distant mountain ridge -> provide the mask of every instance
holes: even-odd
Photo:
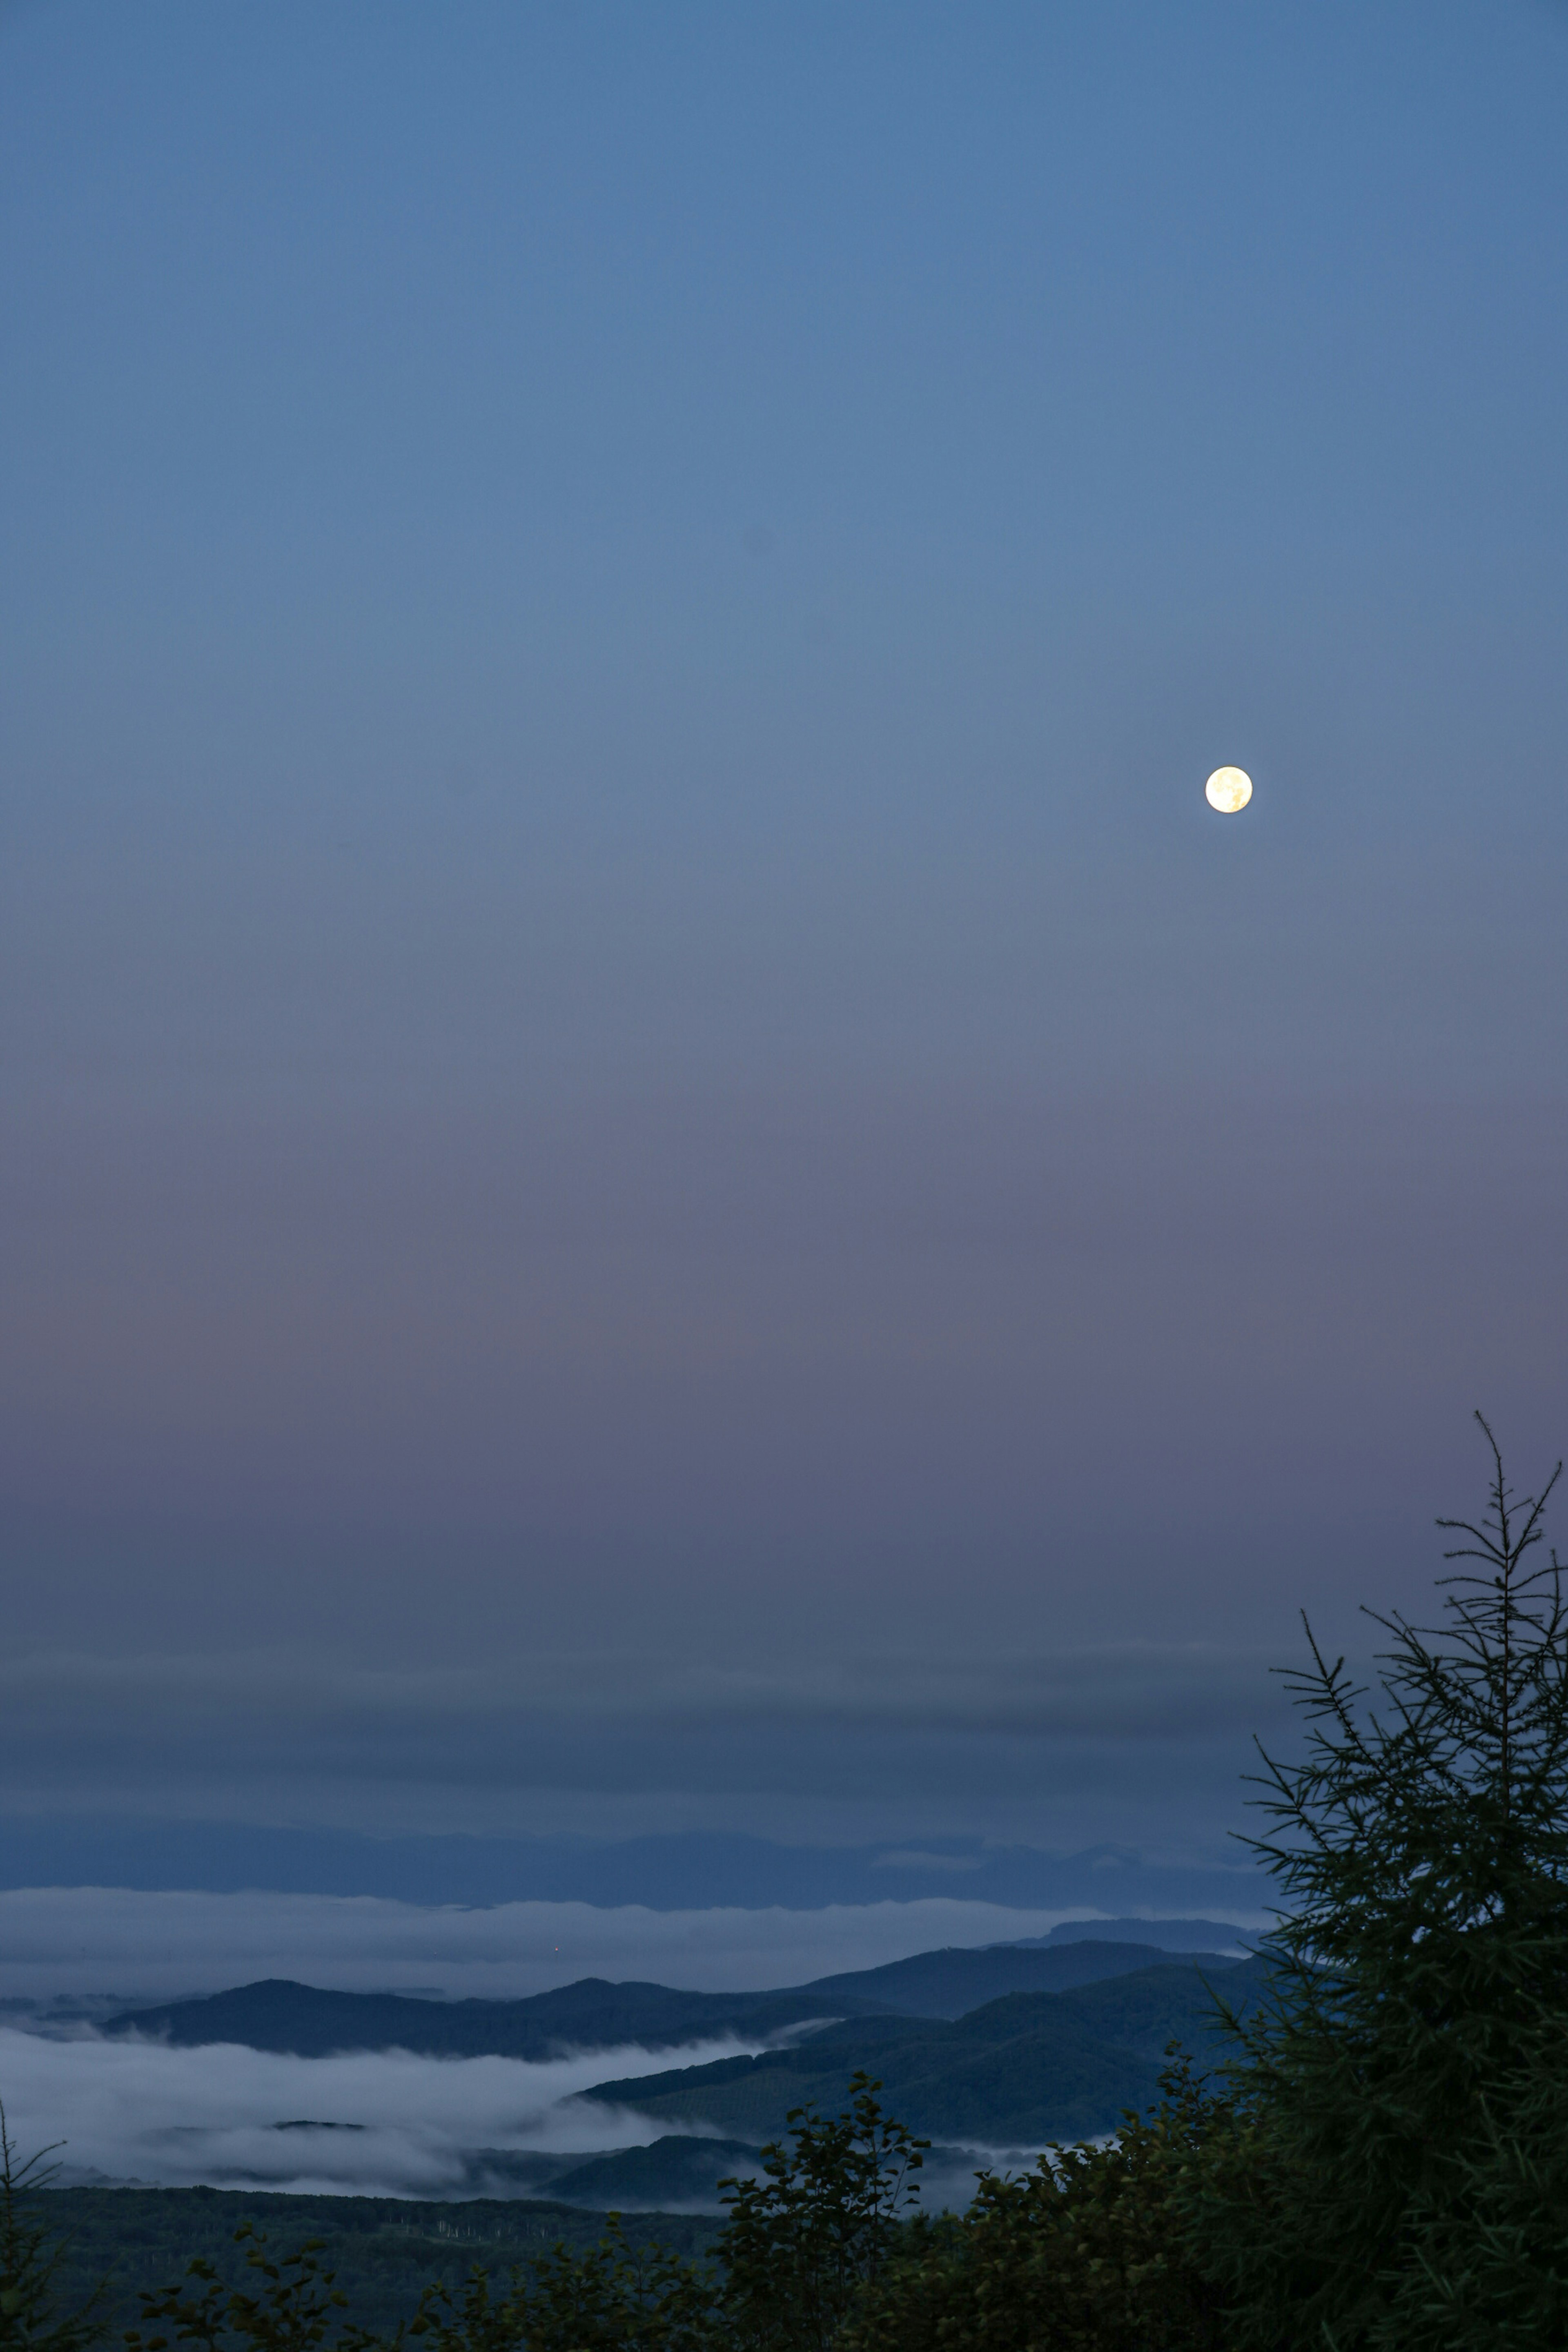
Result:
[[[657,2051],[728,2034],[749,2040],[765,2040],[823,2015],[821,2003],[798,1995],[733,1995],[690,1993],[653,1983],[614,1983],[592,1978],[517,2000],[471,1999],[450,2002],[405,1995],[344,1992],[273,1979],[205,1998],[120,2013],[104,2022],[106,2034],[140,2033],[185,2048],[224,2042],[307,2057],[395,2048],[435,2056],[499,2055],[540,2063],[563,2053],[637,2044]]]
[[[1104,1943],[1088,1938],[1060,1944],[952,1948],[777,1990],[738,1994],[692,1992],[652,1983],[585,1979],[525,1999],[444,2001],[405,1995],[354,1993],[271,1979],[207,1997],[121,2012],[104,2022],[107,2034],[136,2033],[186,2047],[223,2042],[308,2057],[396,2048],[431,2055],[501,2055],[539,2062],[564,2053],[633,2045],[658,2051],[726,2034],[763,2042],[829,2020],[896,2015],[950,2021],[1005,1994],[1058,1992],[1149,1969],[1167,1956],[1148,1944]],[[1230,1965],[1222,1954],[1205,1957],[1217,1969]]]

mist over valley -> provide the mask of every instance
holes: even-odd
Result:
[[[716,2212],[721,2179],[754,2168],[759,2146],[781,2134],[792,2107],[837,2108],[858,2068],[880,2077],[900,2118],[935,2141],[931,2191],[966,2196],[974,2168],[999,2150],[1026,2162],[1049,2139],[1101,2132],[1157,2095],[1160,2054],[1174,2034],[1201,2044],[1210,2024],[1211,1981],[1246,1979],[1250,1964],[1226,1954],[1167,1952],[1152,1944],[1105,1941],[1069,1931],[1039,1943],[938,1950],[768,1993],[695,1993],[653,1983],[581,1980],[520,2001],[447,2000],[335,1990],[272,1979],[216,1996],[98,2017],[54,2004],[0,2029],[0,2079],[14,2135],[28,2146],[63,2137],[64,2181],[443,2200],[543,2197],[584,2205]],[[1204,1923],[1160,1923],[1158,1933],[1192,1945]]]

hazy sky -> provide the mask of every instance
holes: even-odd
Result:
[[[1568,611],[1568,9],[1536,0],[921,5],[35,0],[0,8],[0,1467],[10,1801],[416,1828],[751,1826],[775,1837],[984,1831],[1046,1843],[1210,1839],[1303,1602],[1348,1643],[1358,1601],[1419,1602],[1438,1556],[1430,1519],[1479,1499],[1481,1404],[1529,1481],[1563,1444]],[[1222,761],[1257,779],[1245,816],[1212,817],[1200,786]]]

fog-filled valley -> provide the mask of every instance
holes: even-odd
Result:
[[[65,2180],[174,2185],[205,2183],[294,2191],[428,2197],[516,2192],[531,2176],[515,2158],[542,2154],[575,2156],[656,2137],[660,2128],[626,2111],[583,2106],[579,2095],[605,2074],[603,2055],[535,2063],[492,2056],[447,2061],[393,2051],[305,2059],[226,2044],[184,2050],[87,2033],[67,2041],[0,2029],[0,2078],[11,2135],[26,2149],[64,2139]],[[667,2063],[667,2053],[618,2051],[616,2072],[626,2080]],[[739,2045],[730,2037],[700,2046],[706,2059],[734,2055]]]
[[[937,1950],[790,1989],[729,1994],[588,1979],[517,2001],[423,1999],[321,1989],[275,1979],[183,2002],[106,2013],[93,2003],[14,2011],[0,2032],[0,2087],[13,2139],[26,2150],[58,2142],[62,2186],[186,2187],[448,2200],[540,2197],[603,2209],[717,2211],[720,2179],[754,2170],[760,2145],[783,2134],[793,2108],[837,2109],[858,2069],[884,2082],[889,2109],[934,2143],[927,2200],[966,2199],[979,2164],[1027,2162],[1048,2139],[1103,2132],[1157,2096],[1161,2054],[1173,2036],[1202,2044],[1217,1983],[1245,1984],[1252,1971],[1236,1952],[1185,1954],[1068,1930],[1034,1943]],[[1189,1944],[1218,1923],[1196,1922],[1184,1934]],[[1183,1941],[1183,1928],[1163,1924],[1151,1931]]]

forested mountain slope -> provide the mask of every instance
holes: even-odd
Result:
[[[1214,2029],[1213,1984],[1242,2008],[1257,1988],[1261,1963],[1203,1968],[1165,1964],[1065,1993],[1009,1993],[954,2021],[877,2019],[870,2027],[850,2019],[782,2050],[597,2085],[586,2097],[661,2121],[671,2130],[705,2127],[752,2142],[779,2135],[790,2109],[809,2104],[827,2110],[842,2105],[850,2074],[862,2068],[882,2082],[884,2105],[912,2129],[939,2140],[1037,2148],[1052,2138],[1096,2135],[1114,2128],[1125,2108],[1144,2108],[1156,2098],[1165,2049],[1174,2040],[1201,2053]]]

